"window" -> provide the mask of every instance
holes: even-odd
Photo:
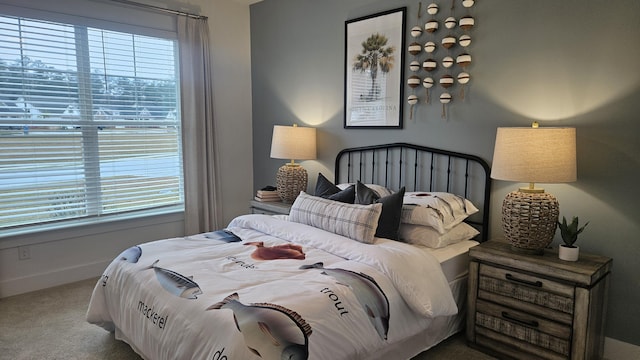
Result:
[[[101,220],[115,214],[128,214],[145,210],[184,209],[180,117],[177,84],[176,41],[75,25],[4,16],[0,16],[0,232],[81,219]]]

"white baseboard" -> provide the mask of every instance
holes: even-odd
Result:
[[[77,266],[64,268],[53,272],[36,274],[14,279],[0,281],[0,298],[12,296],[57,286],[100,276],[112,260],[106,260],[100,262],[85,264]]]
[[[605,337],[604,352],[603,356],[604,360],[634,359],[640,359],[640,346],[635,345],[617,340],[612,338]]]

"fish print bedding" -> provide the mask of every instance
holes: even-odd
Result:
[[[379,238],[374,244],[365,244],[313,227],[265,215],[243,215],[233,220],[226,229],[242,240],[229,242],[206,234],[143,243],[126,250],[111,262],[96,285],[87,312],[87,321],[115,333],[115,337],[129,343],[144,359],[366,359],[384,347],[426,330],[435,317],[456,314],[457,307],[438,261],[429,254],[415,250],[411,245]]]

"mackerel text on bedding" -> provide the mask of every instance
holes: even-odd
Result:
[[[254,264],[248,263],[242,260],[237,259],[235,256],[227,256],[226,258],[231,261],[244,268],[257,269],[257,268]]]
[[[159,329],[164,329],[167,323],[168,315],[163,317],[154,310],[153,307],[150,307],[140,300],[138,303],[138,311],[145,317],[155,325],[157,325]]]

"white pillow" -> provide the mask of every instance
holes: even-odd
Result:
[[[416,245],[421,245],[433,248],[440,248],[466,240],[469,240],[479,234],[479,231],[470,225],[464,222],[455,226],[449,231],[443,234],[428,226],[408,224],[401,224],[399,228],[399,237],[401,241]]]
[[[454,194],[443,192],[407,192],[403,198],[402,223],[430,226],[437,230],[441,234],[443,234],[455,226],[463,221],[469,216],[479,211],[470,201],[460,196]]]
[[[369,205],[349,204],[314,196],[301,192],[294,202],[291,208],[288,219],[293,222],[301,223],[325,230],[340,235],[365,243],[369,244],[373,243],[375,234],[382,209],[382,204],[378,203]]]
[[[394,193],[393,191],[383,186],[375,184],[363,184],[366,186],[377,193],[378,194],[380,198],[388,196]],[[355,183],[343,183],[341,184],[335,185],[342,190],[346,189],[347,188],[352,185],[355,185]]]

